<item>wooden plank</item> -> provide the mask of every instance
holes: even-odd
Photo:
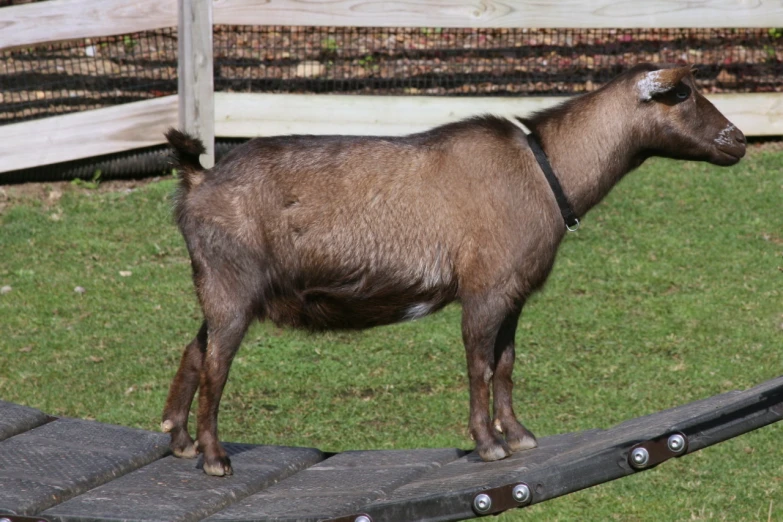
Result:
[[[163,134],[167,128],[178,125],[177,95],[159,98],[43,119],[0,126],[0,172],[4,172],[112,153],[165,143]]]
[[[783,136],[783,93],[737,93],[735,94],[719,94],[707,96],[721,112],[748,136]]]
[[[215,93],[215,134],[220,137],[246,137],[288,134],[400,135],[425,130],[434,126],[478,114],[523,115],[548,107],[566,98],[555,97],[457,97],[310,95],[227,93]],[[167,128],[178,125],[178,106],[177,95],[32,121],[0,126],[0,172],[4,172],[123,151],[165,143],[163,134]],[[709,99],[732,121],[749,136],[783,136],[783,93],[712,94]]]
[[[440,124],[483,113],[504,114],[525,114],[548,107],[566,98],[554,97],[507,98],[499,97],[446,97],[335,95],[260,94],[255,93],[215,93],[216,118],[215,129],[218,137],[245,137],[284,134],[342,134],[365,135],[401,135],[424,130]]]
[[[0,8],[0,49],[27,46],[49,42],[123,34],[177,26],[177,4],[171,0],[48,0],[46,1]]]
[[[563,97],[442,97],[406,96],[318,95],[235,93],[215,93],[216,122],[214,127],[218,137],[243,137],[290,134],[400,135],[424,130],[438,125],[470,116],[486,113],[508,116],[529,114],[563,101]],[[723,113],[749,136],[783,135],[783,93],[751,93],[747,94],[720,94],[707,96]]]
[[[178,42],[179,56],[178,68],[179,124],[180,129],[200,138],[205,145],[207,152],[201,156],[200,161],[205,168],[211,168],[214,164],[214,117],[212,5],[210,0],[179,0],[179,38]]]
[[[778,27],[783,25],[783,3],[771,0],[704,0],[697,2],[682,0],[650,0],[643,2],[612,0],[557,2],[542,3],[536,0],[429,0],[425,2],[395,2],[383,0],[337,0],[327,1],[293,0],[214,0],[214,21],[219,24],[415,27],[567,27],[577,28],[752,27]],[[0,8],[0,49],[25,46],[48,42],[131,33],[177,25],[176,3],[171,0],[48,0],[41,2]]]
[[[214,0],[215,24],[298,25],[372,27],[488,27],[586,28],[745,27],[778,27],[783,25],[783,2],[770,0],[701,0],[697,2],[686,0],[647,0],[638,2],[626,0],[596,0],[592,1],[542,2],[538,0],[431,0],[424,1],[346,0],[315,1],[310,0]]]

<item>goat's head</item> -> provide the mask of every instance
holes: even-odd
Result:
[[[735,164],[745,155],[746,141],[744,134],[724,116],[714,105],[698,92],[693,79],[691,67],[655,68],[647,64],[631,71],[631,80],[637,103],[641,105],[639,113],[647,151],[651,154],[679,159],[707,161],[717,165],[726,166]]]

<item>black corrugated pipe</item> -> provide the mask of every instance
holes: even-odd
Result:
[[[163,145],[54,164],[13,171],[0,174],[0,184],[13,184],[31,182],[67,181],[77,179],[89,180],[136,179],[169,174],[171,167],[171,160],[168,147]],[[242,139],[218,139],[216,143],[216,159],[220,159],[225,154],[238,145],[248,140]]]

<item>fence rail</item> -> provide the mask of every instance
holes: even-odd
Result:
[[[384,0],[213,0],[212,4],[215,24],[244,25],[391,27],[458,27],[615,28],[662,28],[775,27],[783,24],[783,2],[770,0],[701,0],[697,2],[682,0],[609,0],[550,2],[530,0],[429,0],[420,2]],[[42,2],[0,8],[0,49],[65,40],[122,34],[178,26],[177,2],[170,0],[49,0]],[[203,0],[190,0],[195,5]]]
[[[211,148],[202,162],[211,163],[213,138],[298,133],[404,134],[473,114],[485,112],[522,115],[560,101],[554,97],[464,98],[449,97],[305,95],[213,93],[211,24],[353,27],[517,27],[554,28],[783,27],[783,1],[706,0],[695,2],[685,0],[540,2],[529,0],[430,0],[423,2],[376,0],[100,0],[48,0],[43,2],[0,8],[0,49],[27,47],[49,42],[108,36],[178,26],[180,35],[179,96],[170,96],[101,109],[0,126],[0,173],[163,143],[164,128],[177,125],[200,135]],[[713,102],[749,136],[783,135],[783,93],[711,94]]]
[[[683,27],[706,28],[729,27],[770,27],[770,20],[783,18],[783,2],[768,0],[701,0],[697,2],[674,0],[647,0],[641,1],[619,0],[567,1],[513,0],[428,0],[424,1],[362,0],[336,0],[316,2],[309,0],[269,0],[263,3],[256,0],[216,0],[214,4],[215,22],[219,24],[352,26],[357,27],[476,27],[499,28],[507,27],[568,28],[672,28]]]
[[[30,46],[50,42],[134,33],[178,25],[177,4],[174,0],[47,0],[47,1],[0,8],[0,50],[4,49]]]

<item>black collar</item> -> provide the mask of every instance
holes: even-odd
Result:
[[[527,137],[529,145],[553,192],[568,230],[573,232],[579,228],[579,221],[562,189],[557,177],[554,172],[545,153],[542,148],[537,137],[530,133]]]

